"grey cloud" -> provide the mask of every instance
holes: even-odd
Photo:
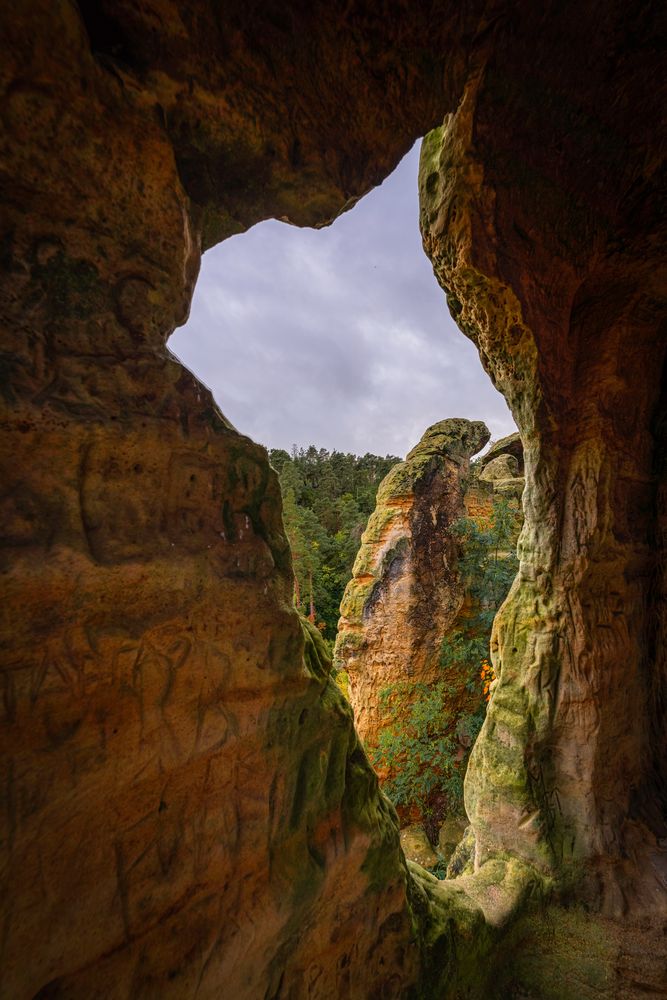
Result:
[[[221,409],[239,430],[270,447],[312,444],[346,451],[405,454],[430,423],[453,415],[485,420],[495,438],[515,430],[509,410],[482,369],[475,347],[460,333],[447,312],[445,298],[422,251],[417,221],[417,181],[418,147],[414,148],[387,181],[326,230],[299,230],[274,221],[263,223],[209,251],[204,257],[189,322],[171,337],[169,348],[211,388]]]

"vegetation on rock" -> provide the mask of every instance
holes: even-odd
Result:
[[[482,422],[450,417],[429,427],[404,461],[393,467],[378,489],[376,507],[367,524],[342,603],[334,656],[336,667],[349,673],[350,695],[358,731],[369,750],[377,748],[378,734],[387,719],[379,700],[383,688],[405,681],[416,694],[419,684],[431,685],[440,678],[439,656],[442,638],[454,626],[463,605],[464,593],[456,568],[458,542],[451,532],[451,525],[468,512],[464,495],[470,472],[470,457],[487,443],[490,433]],[[493,486],[489,486],[487,514],[491,511]],[[406,689],[405,712],[410,702],[410,691]],[[409,821],[418,821],[422,817],[412,816]]]
[[[381,694],[386,723],[380,733],[379,744],[372,754],[374,764],[385,778],[383,788],[394,804],[409,813],[416,808],[423,817],[429,835],[435,842],[437,827],[446,815],[463,813],[463,780],[471,748],[484,720],[492,675],[489,664],[491,629],[495,614],[508,592],[517,569],[517,561],[514,549],[520,518],[518,508],[503,497],[495,499],[489,520],[466,517],[456,520],[451,529],[460,544],[458,571],[465,588],[466,604],[454,628],[443,638],[440,657],[441,677],[433,684],[401,682],[387,687]]]

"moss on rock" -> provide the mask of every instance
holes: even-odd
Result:
[[[415,1000],[459,1000],[464,997],[474,1000],[483,1000],[502,995],[496,993],[496,969],[503,956],[507,957],[507,945],[517,916],[525,914],[526,920],[538,919],[544,907],[549,887],[534,869],[511,857],[486,864],[472,875],[442,882],[413,862],[407,862],[411,876],[410,901],[422,958],[423,977],[414,995]]]

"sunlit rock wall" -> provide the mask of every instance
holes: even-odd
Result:
[[[463,604],[463,589],[457,574],[457,542],[450,529],[453,523],[465,514],[464,497],[470,457],[485,445],[490,435],[484,423],[450,418],[430,427],[404,460],[393,468],[379,487],[376,506],[361,541],[361,546],[343,600],[334,656],[337,665],[348,673],[350,696],[358,732],[367,747],[375,747],[389,713],[382,706],[382,692],[390,686],[431,684],[440,677],[440,648],[443,636],[451,627]],[[405,693],[405,710],[409,711],[409,694]]]

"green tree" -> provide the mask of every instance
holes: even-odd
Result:
[[[270,461],[278,473],[283,499],[283,512],[285,527],[292,551],[295,579],[295,602],[301,612],[314,619],[331,643],[335,637],[340,604],[368,517],[374,508],[377,488],[389,470],[399,459],[395,457],[367,455],[361,457],[336,451],[330,452],[311,445],[306,449],[292,448],[291,454],[281,448],[270,451]]]
[[[302,529],[302,523],[301,508],[297,505],[295,491],[290,487],[283,492],[283,521],[292,554],[294,581],[294,592],[293,597],[295,606],[301,611],[302,593],[301,583],[303,578],[303,568],[304,562],[307,558],[307,542]]]

